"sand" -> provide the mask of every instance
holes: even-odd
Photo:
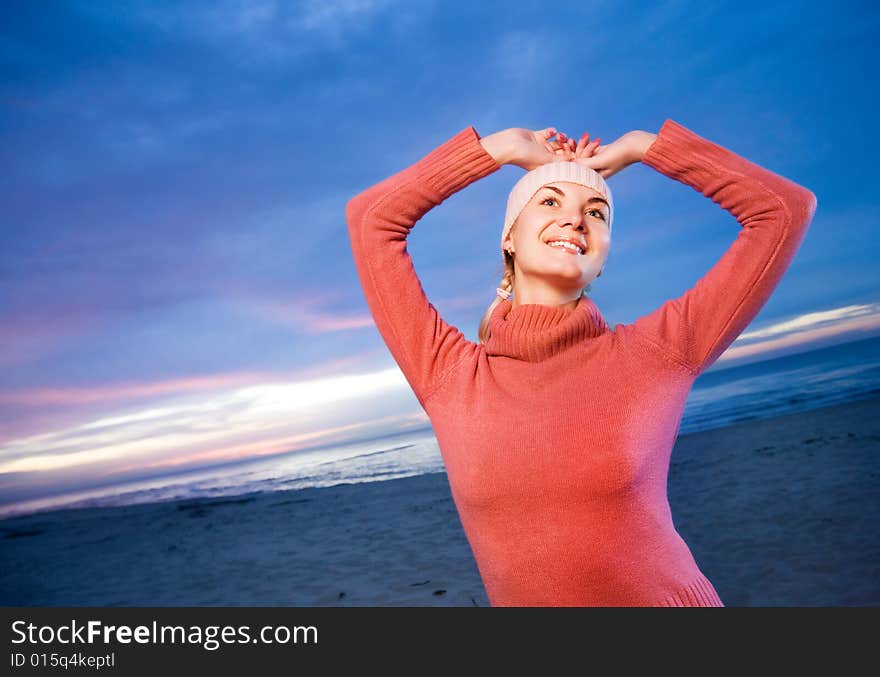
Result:
[[[208,500],[193,500],[134,506],[58,511],[0,520],[0,604],[11,606],[488,606],[488,601],[451,497],[445,472],[388,481]],[[669,483],[670,503],[677,528],[727,606],[843,606],[880,604],[880,397],[682,436],[674,448]]]

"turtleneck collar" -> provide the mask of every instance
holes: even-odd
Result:
[[[605,321],[594,302],[586,296],[581,296],[575,308],[537,304],[524,304],[514,308],[511,299],[502,300],[493,311],[490,317],[491,336],[486,345],[486,354],[506,356],[531,362],[541,361],[583,340],[601,335],[608,329]]]

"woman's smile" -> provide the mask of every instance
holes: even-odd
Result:
[[[572,238],[558,236],[554,236],[547,240],[546,244],[551,247],[573,255],[584,255],[586,252],[586,247],[579,241],[577,241]]]
[[[554,249],[556,249],[568,254],[578,256],[584,253],[574,245],[569,244],[565,244],[560,241],[556,241],[553,243],[549,243],[549,246]]]

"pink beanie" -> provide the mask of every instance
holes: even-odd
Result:
[[[571,161],[559,161],[541,165],[522,176],[512,189],[509,195],[503,231],[501,238],[502,252],[505,238],[516,219],[528,202],[541,187],[549,183],[562,181],[576,183],[592,189],[601,194],[609,203],[608,225],[610,233],[613,216],[613,202],[610,189],[601,175],[596,171],[577,162]]]

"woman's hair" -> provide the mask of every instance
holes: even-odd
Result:
[[[509,292],[513,291],[515,273],[514,262],[514,258],[507,250],[503,250],[503,272],[499,286],[500,288]],[[489,320],[496,306],[503,300],[497,293],[495,298],[489,306],[480,322],[478,332],[478,338],[481,343],[487,343],[491,335],[491,330],[489,324]],[[586,296],[591,289],[592,283],[590,283],[581,291],[581,296]]]

